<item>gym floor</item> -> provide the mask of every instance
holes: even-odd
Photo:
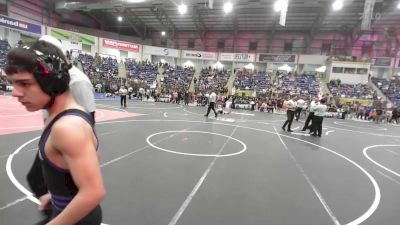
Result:
[[[400,220],[400,127],[395,125],[336,119],[324,119],[322,137],[313,137],[301,131],[305,118],[293,122],[294,133],[284,132],[281,128],[285,120],[285,115],[236,110],[215,119],[212,112],[209,118],[204,117],[207,108],[163,103],[128,101],[128,108],[120,109],[118,99],[97,101],[97,121],[96,129],[100,142],[101,166],[107,191],[107,195],[102,204],[104,224],[115,225],[279,225],[325,225],[334,224],[397,225]],[[33,224],[40,220],[36,200],[30,194],[25,177],[36,153],[40,130],[43,125],[40,113],[29,113],[15,100],[7,96],[1,96],[0,117],[0,184],[0,224],[9,225]]]

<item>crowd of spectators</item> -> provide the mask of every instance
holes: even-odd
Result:
[[[4,74],[0,74],[0,84],[8,84],[9,83],[6,76]]]
[[[197,83],[199,91],[204,93],[208,91],[209,92],[213,92],[213,91],[217,93],[222,92],[227,92],[227,83],[231,73],[231,71],[223,69],[221,70],[216,69],[212,69],[211,67],[207,68],[203,68],[200,75],[199,80]]]
[[[344,98],[365,99],[376,99],[377,97],[377,93],[367,84],[360,84],[362,83],[354,84],[344,84],[337,80],[333,80],[328,83],[328,87],[330,91],[334,98]]]
[[[125,61],[125,65],[127,73],[127,78],[130,79],[136,80],[150,86],[151,85],[153,84],[157,77],[158,73],[158,67],[147,61],[143,61],[139,62],[133,59],[128,59]]]
[[[80,53],[77,58],[77,61],[81,63],[82,69],[85,74],[89,74],[90,72],[94,71],[94,57],[92,55],[83,53]]]
[[[7,54],[9,51],[11,47],[6,39],[4,40],[0,40],[0,68],[4,68],[4,67],[6,63],[6,58]]]
[[[102,85],[102,92],[113,92],[119,89],[118,67],[118,63],[115,58],[107,57],[102,57],[97,54],[94,58],[91,54],[81,53],[74,60],[76,65],[81,67],[83,71],[89,78],[93,84],[93,85],[97,86]]]
[[[396,76],[398,77],[393,77],[390,81],[386,79],[380,78],[373,78],[371,79],[374,84],[395,104],[399,106],[400,106],[400,77]]]
[[[167,92],[171,90],[175,90],[182,91],[184,92],[189,90],[189,87],[194,76],[195,71],[193,67],[187,67],[183,68],[179,66],[174,67],[167,64],[164,67],[164,77],[163,81],[161,85],[163,91]]]
[[[268,73],[264,73],[260,72],[256,73],[250,72],[246,70],[242,70],[237,72],[235,80],[234,85],[237,90],[256,90],[258,91],[264,89],[269,89],[271,86],[271,77]]]
[[[5,67],[6,63],[6,57],[11,47],[8,42],[8,40],[4,39],[6,40],[0,40],[0,69],[2,69]],[[9,83],[6,76],[3,72],[4,71],[0,70],[0,84],[5,86],[9,85]],[[6,91],[0,89],[0,93],[4,91]]]
[[[274,91],[281,94],[300,95],[312,95],[316,96],[320,94],[321,90],[319,82],[317,81],[316,80],[314,75],[302,74],[304,75],[294,76],[293,74],[289,73],[287,74],[282,74],[278,75],[278,82],[276,86],[276,91]]]

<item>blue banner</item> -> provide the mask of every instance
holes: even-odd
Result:
[[[39,25],[33,24],[18,20],[14,19],[4,16],[0,15],[0,26],[10,27],[8,28],[10,28],[24,31],[39,34],[41,34],[41,26]]]

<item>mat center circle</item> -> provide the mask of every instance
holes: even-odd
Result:
[[[175,130],[170,130],[172,131],[167,131],[159,132],[149,135],[146,140],[149,145],[154,148],[162,151],[171,153],[176,154],[193,156],[208,157],[225,157],[238,155],[246,151],[247,147],[245,143],[237,139],[227,135],[216,133],[204,131],[195,131]],[[210,154],[190,153],[163,148],[155,145],[161,142],[167,141],[167,139],[171,138],[176,135],[170,135],[170,136],[166,138],[162,138],[162,139],[152,143],[151,139],[155,136],[163,134],[167,134],[170,133],[191,133],[206,134],[216,136],[224,137],[233,141],[240,144],[243,148],[241,150],[233,153],[225,154]],[[222,143],[218,152],[220,151],[222,152],[227,148],[227,144],[229,140],[226,140],[226,142]],[[206,143],[199,143],[200,146],[204,146],[204,148],[208,148],[207,147],[203,145]],[[187,136],[181,140],[184,141],[188,140]]]

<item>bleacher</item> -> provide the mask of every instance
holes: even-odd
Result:
[[[279,83],[277,87],[277,89],[280,93],[284,93],[296,95],[318,95],[320,92],[320,86],[318,80],[317,82],[314,75],[308,75],[306,74],[298,76],[294,76],[289,74],[288,75],[284,74],[280,74],[278,78]]]
[[[94,57],[88,54],[84,54],[80,53],[76,59],[81,63],[83,71],[89,78],[94,85],[99,83],[103,84],[105,91],[112,93],[119,89],[118,74],[118,65],[117,60],[110,57],[105,57],[103,58],[99,56]]]
[[[217,93],[220,92],[225,92],[226,90],[227,81],[228,81],[230,75],[230,71],[224,70],[220,70],[208,68],[204,69],[202,69],[199,79],[198,85],[200,92],[211,92],[213,91]]]
[[[6,65],[7,61],[6,59],[7,55],[11,48],[7,40],[0,40],[0,69],[4,69],[4,68]],[[6,89],[6,85],[9,85],[9,81],[7,79],[6,75],[2,72],[0,72],[0,83],[4,89],[5,91]],[[0,88],[0,93],[1,93],[3,88]]]
[[[238,71],[237,74],[234,84],[234,85],[236,89],[245,90],[256,90],[258,91],[264,89],[269,89],[271,86],[270,82],[271,78],[269,74],[265,73],[259,72],[255,74],[247,71]]]
[[[99,71],[103,76],[112,77],[118,77],[118,63],[116,58],[108,57],[104,57],[99,64]]]
[[[400,105],[400,77],[393,77],[392,80],[389,81],[385,79],[381,78],[373,78],[371,79],[374,84],[382,91],[382,93],[386,95],[394,104],[399,105]]]
[[[152,64],[143,62],[139,63],[136,60],[132,59],[127,59],[125,62],[125,66],[128,74],[128,78],[130,78],[136,80],[144,81],[147,85],[151,85],[156,80],[158,73],[156,67]]]
[[[11,48],[11,47],[8,42],[7,40],[0,40],[0,68],[4,68],[6,64],[6,57],[8,53]]]
[[[171,66],[166,65],[164,68],[165,70],[164,76],[163,89],[168,90],[176,90],[187,91],[189,88],[192,79],[194,75],[195,71],[193,68],[185,68],[177,67],[175,68]]]
[[[334,82],[331,82],[327,84],[330,91],[334,98],[345,98],[364,99],[373,99],[374,95],[374,90],[366,84],[338,84]]]
[[[92,56],[88,54],[84,54],[80,53],[78,56],[78,61],[82,64],[83,72],[86,74],[91,74],[89,73],[93,71],[93,64],[94,60],[93,56]]]

